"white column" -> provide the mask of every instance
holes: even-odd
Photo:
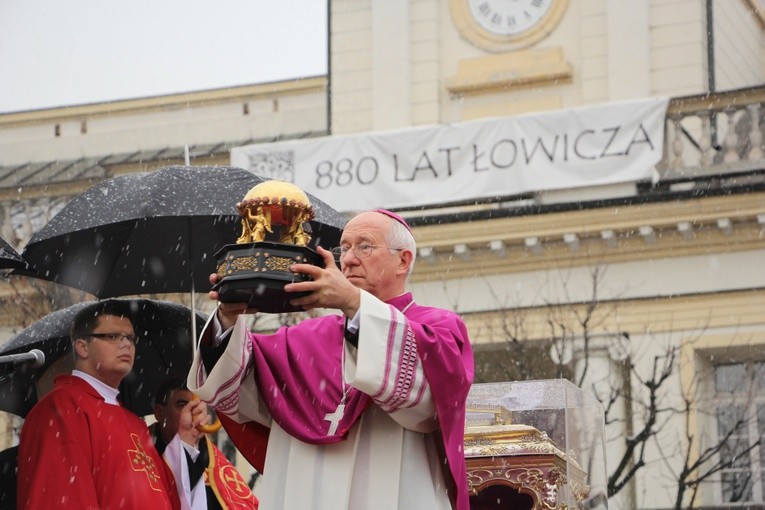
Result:
[[[650,46],[649,13],[651,2],[641,1],[607,0],[607,15],[608,91],[610,100],[619,100],[648,97],[650,93],[650,64],[649,60]]]
[[[629,352],[629,343],[625,338],[615,335],[594,337],[590,339],[586,358],[582,339],[574,342],[573,353],[576,380],[580,380],[586,365],[586,371],[581,387],[584,391],[593,393],[602,402],[607,402],[611,393],[615,390],[624,391],[624,384],[630,384],[629,375],[625,378],[616,362],[624,360]],[[606,452],[607,476],[611,474],[623,456],[625,449],[624,437],[629,433],[626,424],[631,417],[626,407],[631,404],[622,400],[610,409],[608,418],[613,423],[606,426]],[[631,483],[614,496],[608,499],[609,510],[634,510],[633,484]]]
[[[0,225],[0,237],[6,240],[9,244],[13,245],[15,241],[14,231],[13,229],[11,215],[11,204],[7,202],[2,204],[2,217]]]
[[[371,55],[372,71],[372,126],[374,130],[382,130],[406,127],[411,125],[411,84],[410,23],[409,0],[387,0],[381,1],[373,0],[372,5],[371,21],[372,29]]]
[[[26,244],[31,237],[34,232],[30,216],[32,212],[32,205],[29,200],[25,200],[20,202],[24,210],[19,213],[21,221],[20,236],[22,240],[22,244]]]

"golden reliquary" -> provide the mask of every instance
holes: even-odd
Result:
[[[585,474],[575,461],[558,448],[545,433],[532,426],[512,423],[512,413],[500,405],[468,405],[467,412],[494,415],[490,422],[468,423],[465,430],[464,442],[471,510],[489,510],[510,508],[520,510],[570,510],[583,508],[582,504],[589,492]]]
[[[274,227],[278,229],[279,239],[281,243],[307,246],[311,238],[304,230],[303,224],[313,219],[314,215],[313,209],[305,192],[289,182],[270,180],[257,185],[248,192],[242,201],[236,204],[237,209],[242,219],[242,235],[236,240],[237,244],[261,242],[265,240],[268,233],[274,233]]]
[[[270,180],[259,184],[248,191],[242,201],[236,204],[241,220],[241,232],[235,244],[225,246],[216,255],[219,281],[214,287],[223,302],[247,302],[249,306],[262,312],[273,313],[291,312],[299,309],[290,305],[289,300],[304,295],[300,293],[287,294],[282,290],[285,284],[310,279],[306,275],[290,272],[292,264],[310,264],[323,266],[323,258],[307,245],[312,238],[306,230],[309,221],[314,218],[314,211],[307,194],[295,185],[284,181]]]

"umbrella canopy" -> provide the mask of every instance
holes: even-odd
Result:
[[[0,238],[0,269],[24,269],[27,265],[23,259],[5,239]]]
[[[124,405],[140,417],[152,413],[152,399],[155,391],[163,381],[169,378],[185,378],[190,368],[192,356],[191,321],[191,312],[188,307],[170,302],[144,299],[129,299],[133,313],[134,330],[139,338],[136,344],[136,355],[132,372],[123,380],[120,389],[120,397]],[[43,393],[52,383],[52,374],[69,373],[73,365],[72,345],[69,336],[74,317],[80,310],[93,306],[95,302],[77,304],[49,314],[21,331],[0,347],[0,355],[25,353],[37,348],[45,354],[44,366],[34,368],[30,365],[0,365],[0,410],[24,417],[38,400],[38,386]],[[205,315],[197,312],[197,335],[206,321]]]
[[[221,167],[171,166],[157,171],[126,175],[105,180],[75,197],[40,230],[32,238],[21,254],[36,272],[36,276],[83,290],[100,298],[141,294],[188,292],[194,289],[209,290],[209,275],[216,270],[215,253],[224,246],[235,242],[241,231],[236,205],[252,187],[264,180],[241,168]],[[312,237],[310,246],[332,247],[338,244],[346,219],[317,197],[309,196],[316,217],[310,223]]]

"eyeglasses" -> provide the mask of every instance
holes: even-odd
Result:
[[[377,245],[369,243],[362,243],[352,246],[341,246],[330,249],[335,257],[343,258],[349,251],[353,251],[354,255],[358,258],[365,258],[371,255],[372,251],[378,248],[386,248],[393,251],[403,251],[403,248],[393,248],[383,245]]]
[[[91,333],[86,336],[117,343],[123,339],[125,339],[132,344],[135,344],[137,340],[137,335],[130,335],[119,333]]]

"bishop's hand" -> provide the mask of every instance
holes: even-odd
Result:
[[[218,302],[217,316],[223,332],[227,330],[234,325],[240,314],[252,314],[257,313],[257,310],[248,306],[248,303],[228,303]],[[219,281],[220,277],[217,273],[212,273],[209,278],[210,283],[214,286]],[[208,294],[209,299],[217,302],[220,296],[217,291],[212,290]]]
[[[290,267],[291,271],[308,275],[311,279],[310,281],[298,282],[288,284],[283,288],[287,292],[308,292],[308,295],[290,300],[292,306],[300,306],[307,310],[318,308],[329,308],[341,310],[346,317],[354,317],[360,305],[360,290],[349,281],[336,265],[333,253],[318,245],[316,251],[323,257],[325,266],[324,268],[309,264],[295,264]]]

